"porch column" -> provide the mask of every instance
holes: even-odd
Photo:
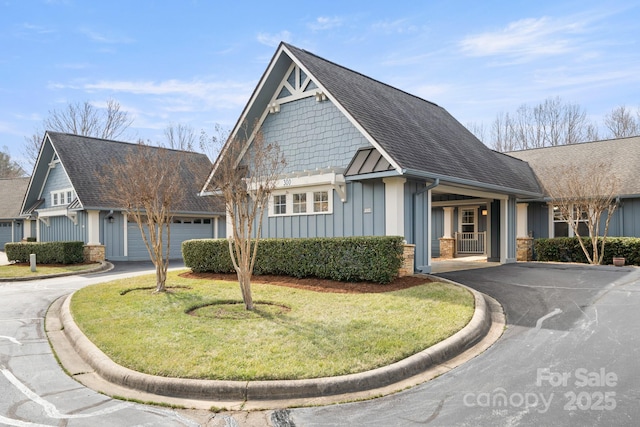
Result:
[[[87,245],[101,245],[99,235],[100,237],[99,210],[87,210],[88,216],[87,227],[88,225],[87,236],[88,240]]]
[[[528,203],[517,203],[517,238],[524,237],[528,237],[528,220],[527,213]]]
[[[516,237],[515,220],[516,214],[515,199],[500,199],[500,262],[504,264],[507,263],[512,263],[516,261],[515,253],[516,251]]]
[[[516,257],[517,261],[533,261],[533,237],[529,236],[528,225],[528,203],[517,203],[517,228]]]
[[[25,219],[23,222],[23,239],[26,239],[32,237],[31,234],[31,220],[29,219]]]
[[[219,230],[218,222],[218,218],[217,216],[213,218],[213,238],[218,238]]]
[[[128,215],[125,211],[125,213],[123,213],[123,248],[124,246],[123,255],[124,257],[128,257]]]
[[[405,236],[404,218],[404,188],[405,178],[395,177],[383,178],[385,186],[385,234],[388,236]],[[428,196],[430,202],[430,193]],[[430,244],[427,246],[430,248]]]
[[[441,258],[449,259],[455,257],[456,249],[455,244],[455,239],[453,236],[454,222],[454,215],[453,215],[455,207],[443,207],[444,213],[443,219],[444,223],[443,230],[443,236],[439,239],[440,255]]]

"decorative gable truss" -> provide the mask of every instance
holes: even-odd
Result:
[[[313,96],[315,96],[317,102],[321,102],[328,99],[325,93],[321,91],[317,85],[311,79],[294,61],[285,75],[285,77],[276,91],[269,104],[269,113],[276,113],[280,111],[280,105],[286,103]]]

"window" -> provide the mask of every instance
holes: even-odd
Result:
[[[314,200],[314,207],[313,212],[329,212],[328,195],[328,191],[322,191],[320,192],[313,192]]]
[[[293,208],[292,212],[295,213],[306,213],[307,211],[307,202],[306,193],[296,193],[298,194],[293,194]]]
[[[558,206],[553,206],[553,237],[573,237],[575,234],[572,228],[566,220]],[[588,236],[589,232],[587,224],[588,220],[586,212],[582,212],[581,218],[578,221],[578,231],[581,236]],[[578,211],[574,209],[574,216],[578,216]]]
[[[277,215],[282,215],[286,214],[286,199],[287,199],[286,195],[275,195],[274,198],[274,214]]]
[[[461,232],[465,233],[472,232],[476,232],[476,209],[475,208],[471,209],[461,209],[461,218],[460,222],[461,228]]]
[[[60,206],[67,205],[71,203],[74,197],[74,192],[71,190],[63,190],[59,191],[51,192],[51,206]]]

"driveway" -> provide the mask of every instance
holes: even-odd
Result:
[[[253,425],[296,426],[401,426],[424,425],[447,426],[573,425],[588,426],[605,425],[632,426],[640,419],[640,369],[636,360],[640,350],[640,335],[637,331],[640,319],[640,269],[540,264],[517,264],[452,272],[441,275],[473,287],[501,301],[507,314],[508,326],[502,338],[485,353],[432,381],[393,395],[369,401],[331,406],[262,412],[213,414],[205,411],[181,411],[115,400],[88,389],[69,378],[57,364],[44,334],[43,320],[50,302],[83,286],[139,273],[149,268],[149,264],[125,264],[107,273],[16,283],[0,283],[0,425],[21,426],[136,426],[219,426]]]
[[[637,360],[640,349],[640,269],[611,267],[528,263],[446,273],[441,276],[463,283],[502,301],[507,315],[508,326],[502,338],[489,350],[467,363],[432,381],[400,393],[371,401],[325,407],[295,409],[273,413],[271,419],[284,420],[278,425],[315,426],[513,426],[567,425],[596,426],[610,425],[623,426],[637,425],[640,414],[640,366]]]

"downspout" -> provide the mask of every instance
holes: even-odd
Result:
[[[420,190],[413,193],[412,196],[412,215],[413,219],[412,230],[412,241],[415,246],[416,242],[416,200],[417,196],[423,194],[436,187],[440,184],[440,178],[435,178],[434,182]],[[414,271],[416,271],[416,262],[414,256]],[[431,221],[428,221],[428,226],[431,227]],[[431,240],[426,244],[431,245]],[[429,211],[428,216],[432,215]],[[430,235],[430,231],[426,234]],[[427,248],[425,249],[429,252]]]

